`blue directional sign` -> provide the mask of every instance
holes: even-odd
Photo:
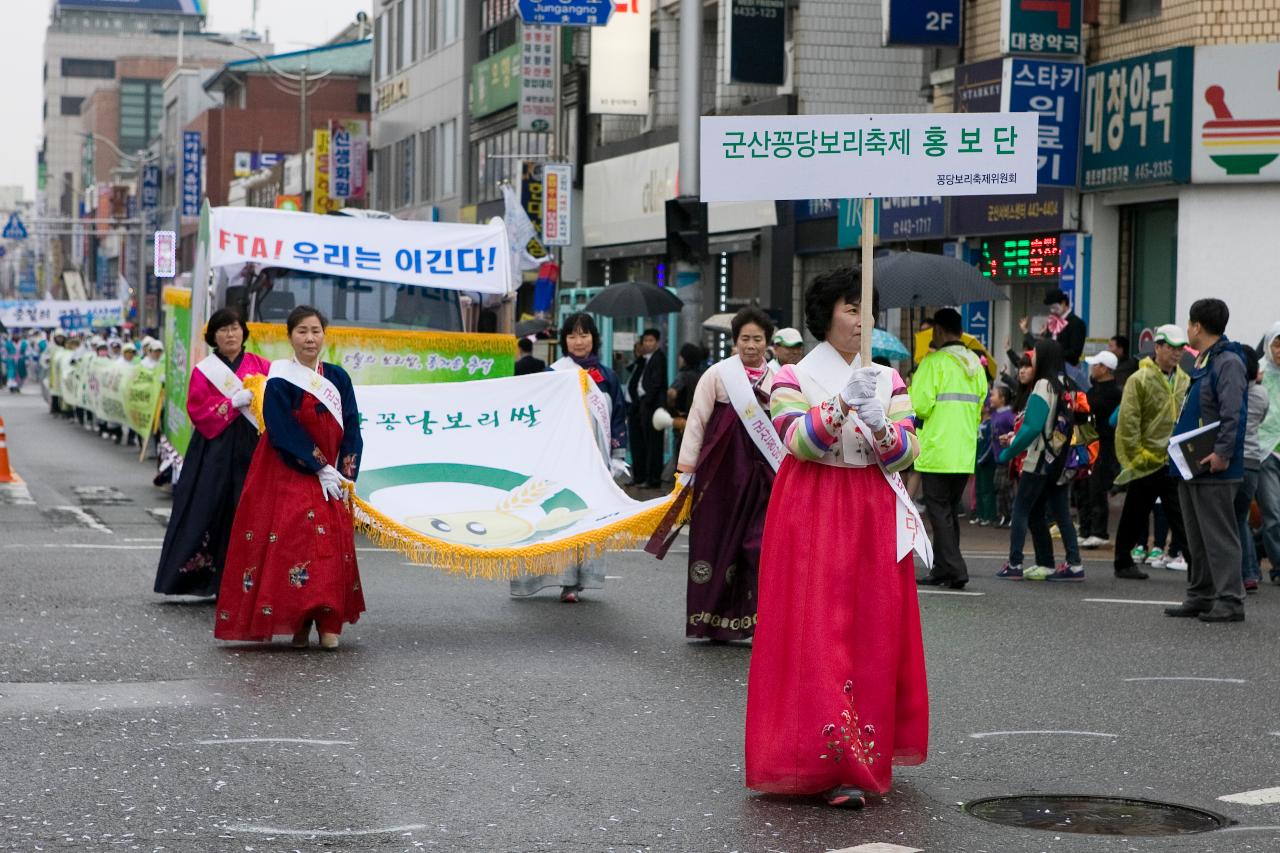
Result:
[[[961,45],[961,0],[882,0],[883,45],[957,47]]]
[[[519,11],[522,21],[530,24],[580,26],[603,26],[607,24],[614,10],[616,0],[519,0]]]
[[[6,251],[5,247],[1,246],[0,247],[0,258],[4,257],[6,253]]]
[[[26,239],[28,235],[27,229],[20,219],[19,215],[16,211],[11,214],[5,227],[0,235],[5,239],[19,240]]]

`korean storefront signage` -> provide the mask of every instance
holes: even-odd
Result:
[[[182,164],[182,187],[181,216],[199,216],[202,193],[201,160],[201,133],[197,131],[186,131],[183,135]]]
[[[1038,185],[1043,186],[1059,186],[1074,187],[1077,185],[1082,101],[1083,64],[1073,61],[1039,60],[1014,57],[1005,59],[1001,92],[1001,110],[1008,112],[1035,112],[1040,114],[1038,150]]]
[[[542,238],[543,217],[545,198],[545,187],[543,182],[542,165],[534,161],[521,161],[521,176],[519,187],[521,206],[533,227],[537,244],[529,253],[540,258],[546,254]]]
[[[313,133],[313,170],[311,211],[317,213],[327,213],[342,207],[342,202],[331,195],[331,178],[330,135],[328,129],[315,129]]]
[[[382,111],[397,103],[409,99],[409,82],[407,77],[401,77],[380,84],[377,89],[376,110]]]
[[[1007,198],[993,198],[978,196],[954,198],[950,200],[950,234],[958,236],[971,236],[1026,233],[1036,231],[1059,231],[1065,224],[1064,188],[1047,187],[1033,195]]]
[[[555,115],[556,103],[554,73],[555,35],[553,27],[528,24],[522,24],[521,29],[521,51],[518,112],[518,131],[547,132],[552,130]]]
[[[954,88],[954,103],[956,113],[970,113],[999,112],[1001,103],[1001,90],[1003,70],[1003,60],[998,58],[970,64],[958,66],[955,71]]]
[[[882,242],[914,240],[937,239],[945,236],[945,204],[942,196],[912,196],[908,197],[893,197],[881,199],[878,224],[878,235]]]
[[[153,257],[154,275],[158,278],[172,278],[176,276],[177,233],[168,229],[154,232],[154,246]]]
[[[1191,180],[1197,183],[1280,181],[1280,66],[1280,43],[1195,47],[1195,84],[1192,108],[1192,143]]]
[[[890,46],[960,47],[961,42],[961,23],[962,5],[960,0],[882,0],[883,45]]]
[[[142,167],[141,207],[144,212],[151,214],[158,207],[161,181],[160,168],[157,164],[147,164]]]
[[[740,83],[779,86],[785,82],[786,70],[786,12],[787,0],[728,0],[722,6],[726,20],[729,61],[724,64],[724,80],[725,84]],[[646,13],[645,19],[647,31],[649,18]]]
[[[246,177],[262,168],[269,168],[283,161],[287,154],[283,153],[248,151],[235,151],[233,161],[233,176],[237,178]]]
[[[701,196],[704,201],[786,200],[819,197],[883,197],[909,195],[1027,194],[1035,191],[1038,115],[1029,113],[960,114],[956,113],[885,115],[707,116],[701,117]]]
[[[366,120],[352,119],[348,120],[331,120],[329,129],[330,137],[330,194],[332,198],[345,200],[363,197],[365,192],[368,137]]]
[[[589,109],[591,113],[638,115],[648,115],[649,108],[651,0],[631,0],[616,4],[614,13],[606,26],[595,26],[590,31],[592,60],[589,66]]]
[[[571,242],[572,186],[573,165],[565,163],[543,165],[544,202],[542,230],[544,244],[550,246],[568,246]]]
[[[863,227],[863,207],[860,199],[838,199],[837,206],[837,235],[836,246],[842,248],[857,248],[861,246]],[[875,199],[872,228],[878,233],[879,229],[882,199]]]
[[[518,102],[520,95],[519,79],[521,44],[516,43],[473,65],[471,69],[470,110],[473,118],[485,116]]]
[[[1057,56],[1077,55],[1081,53],[1082,8],[1084,0],[1002,0],[1001,11],[1000,49],[1003,54],[1027,54]]]
[[[809,221],[823,219],[835,218],[837,214],[837,200],[830,198],[816,198],[812,199],[798,200],[794,203],[793,212],[796,221]]]
[[[1193,48],[1182,47],[1088,67],[1085,82],[1085,121],[1082,166],[1084,191],[1187,182],[1190,176],[1190,144],[1192,105]]]

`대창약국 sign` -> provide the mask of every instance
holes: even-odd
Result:
[[[939,114],[714,116],[701,118],[701,199],[706,202],[798,199],[829,197],[897,197],[907,195],[1031,194],[1035,192],[1039,115],[1032,113]]]
[[[1081,33],[1083,0],[1001,0],[1000,53],[1029,54],[1048,56],[1080,55],[1082,47]]]
[[[1187,182],[1190,176],[1190,144],[1192,105],[1193,48],[1182,47],[1088,67],[1085,82],[1086,95],[1082,190],[1095,190]]]

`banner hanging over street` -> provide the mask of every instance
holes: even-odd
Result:
[[[800,199],[834,197],[883,197],[955,195],[1033,194],[1037,188],[1038,113],[972,113],[964,114],[710,116],[701,118],[701,199],[707,202]]]
[[[215,207],[210,210],[210,247],[212,267],[248,262],[360,279],[503,295],[512,290],[505,228],[500,218],[483,225],[393,220],[365,221],[354,217],[305,214],[263,208]]]
[[[97,327],[109,327],[123,323],[123,306],[119,300],[0,300],[0,323],[9,328],[36,328],[47,329],[60,328],[72,331]]]
[[[355,512],[359,526],[380,545],[398,549],[413,559],[454,574],[490,578],[549,573],[609,549],[630,547],[649,538],[672,506],[671,496],[637,503],[616,486],[596,444],[586,400],[585,373],[553,371],[521,377],[443,385],[356,386],[364,445]]]

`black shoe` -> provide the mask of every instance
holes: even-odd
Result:
[[[966,579],[964,580],[953,580],[947,583],[947,587],[952,590],[963,590],[969,580]]]
[[[953,582],[947,578],[941,578],[930,575],[916,578],[916,586],[922,586],[939,587],[948,586]]]
[[[1231,610],[1219,605],[1215,605],[1212,609],[1206,612],[1201,612],[1198,617],[1201,622],[1209,623],[1232,622],[1242,622],[1245,618],[1243,610]]]
[[[1179,605],[1165,608],[1164,612],[1166,616],[1181,618],[1188,618],[1200,616],[1208,612],[1209,608],[1199,605],[1188,603],[1184,603]]]
[[[1115,570],[1115,578],[1122,579],[1145,580],[1150,576],[1135,565]]]
[[[866,803],[864,792],[860,789],[849,786],[839,786],[828,791],[823,795],[828,806],[856,810],[864,808]]]

